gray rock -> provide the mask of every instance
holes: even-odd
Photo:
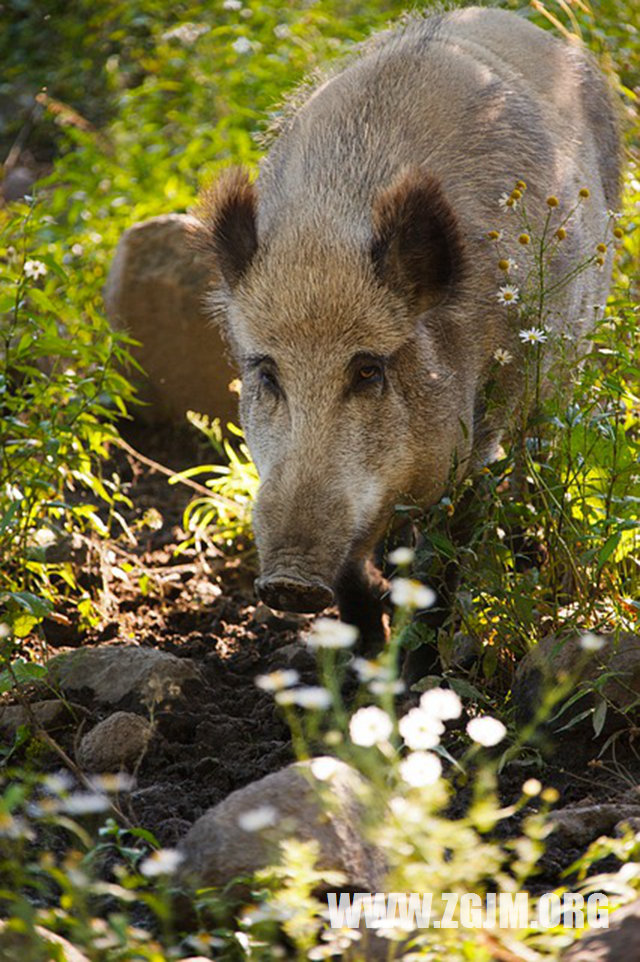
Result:
[[[384,860],[380,852],[364,838],[361,832],[362,804],[360,799],[363,783],[359,775],[345,763],[325,758],[292,764],[233,793],[198,819],[179,846],[184,859],[179,874],[184,881],[199,884],[223,885],[240,875],[247,875],[279,861],[278,848],[280,842],[287,838],[318,842],[319,852],[316,868],[326,871],[339,871],[347,878],[343,886],[363,891],[381,891],[385,872]]]
[[[640,805],[626,804],[613,802],[572,806],[557,810],[552,813],[551,818],[555,831],[560,831],[565,839],[572,844],[580,846],[585,846],[598,836],[611,834],[614,830],[617,823],[624,820],[640,817]]]
[[[606,645],[596,652],[587,652],[581,647],[579,635],[563,641],[552,635],[543,639],[523,658],[518,667],[513,690],[517,720],[522,724],[532,720],[544,700],[545,692],[558,683],[568,679],[574,682],[570,695],[575,694],[575,686],[580,685],[587,690],[588,684],[605,673],[609,676],[599,691],[612,705],[621,710],[626,710],[638,704],[640,693],[640,636],[629,633],[620,633],[617,637],[612,635],[602,635]],[[575,712],[583,711],[588,703],[585,697],[576,705]],[[569,715],[563,715],[558,724],[565,725],[569,719]]]
[[[229,383],[237,376],[227,360],[225,348],[218,330],[211,322],[203,307],[203,297],[212,280],[210,259],[195,251],[189,236],[189,228],[198,230],[199,222],[189,215],[169,214],[150,219],[135,225],[125,232],[120,241],[106,283],[104,294],[107,315],[115,328],[125,330],[142,345],[131,351],[148,376],[140,384],[140,395],[150,406],[139,411],[140,415],[150,420],[167,419],[183,423],[186,411],[191,410],[237,422],[237,397],[228,390]]]
[[[310,672],[314,671],[316,667],[316,657],[314,651],[305,644],[298,641],[280,647],[273,653],[268,662],[269,670],[274,671],[284,669],[294,669],[301,673]]]
[[[609,927],[591,930],[567,949],[561,957],[562,962],[634,962],[640,958],[640,898],[612,913],[609,917]]]
[[[48,662],[49,682],[64,692],[68,692],[86,687],[91,689],[97,701],[106,704],[115,704],[130,693],[135,693],[141,702],[148,705],[179,696],[186,681],[199,679],[199,673],[191,660],[178,658],[173,655],[155,649],[126,645],[107,645],[94,647],[86,647],[56,656]]]
[[[94,773],[116,772],[123,768],[131,770],[141,761],[147,750],[154,728],[148,720],[130,712],[118,711],[109,716],[91,729],[82,739],[76,753],[76,761],[83,770]]]
[[[28,167],[24,166],[16,166],[9,171],[0,183],[0,192],[5,201],[14,201],[22,198],[29,193],[38,177],[37,173]]]
[[[78,706],[74,706],[57,699],[49,699],[30,703],[30,709],[37,724],[47,731],[54,730],[68,720],[70,715],[76,712],[84,715],[84,710]],[[0,728],[11,736],[15,735],[19,727],[23,726],[32,727],[32,720],[30,714],[23,705],[11,705],[0,708]]]

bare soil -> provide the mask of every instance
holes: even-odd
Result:
[[[235,790],[294,761],[290,734],[271,695],[256,688],[255,675],[279,668],[296,667],[305,683],[315,682],[315,656],[300,642],[299,635],[311,622],[278,617],[256,606],[252,588],[255,561],[248,546],[243,554],[230,559],[217,551],[175,553],[185,537],[181,514],[192,493],[181,485],[169,485],[164,474],[115,448],[110,468],[118,471],[134,508],[126,512],[127,522],[135,532],[136,545],[115,530],[112,544],[87,557],[83,576],[88,587],[101,588],[98,597],[103,616],[98,628],[81,630],[73,621],[66,625],[46,623],[48,655],[83,645],[126,643],[159,649],[196,662],[203,680],[189,682],[178,700],[158,706],[153,715],[157,726],[152,745],[136,772],[137,786],[123,806],[131,821],[151,831],[163,845],[174,845],[201,814]],[[640,784],[640,766],[628,739],[620,741],[615,765],[598,761],[585,764],[584,742],[576,752],[578,735],[571,735],[540,767],[515,761],[500,774],[499,790],[506,804],[519,797],[522,782],[533,775],[559,791],[559,807],[578,801],[611,801],[631,784]],[[177,470],[211,458],[193,439],[170,430],[137,428],[129,429],[128,442],[147,457]],[[149,708],[132,695],[109,707],[96,705],[88,688],[72,699],[82,704],[87,713],[80,725],[74,721],[53,732],[60,745],[72,756],[81,735],[114,710],[123,709],[148,716]],[[555,834],[549,841],[534,888],[546,892],[559,884],[562,872],[582,853]],[[163,524],[154,530],[138,523],[150,508],[160,513]],[[37,764],[42,770],[60,767],[58,756],[40,752]],[[462,812],[468,798],[468,790],[461,782],[452,811]],[[447,747],[455,755],[461,741],[454,729]],[[501,832],[518,835],[517,819]],[[403,695],[404,708],[417,701],[418,695]],[[355,688],[353,680],[344,691],[348,699]],[[147,574],[147,587],[141,587],[140,572]],[[127,560],[136,566],[127,572]]]

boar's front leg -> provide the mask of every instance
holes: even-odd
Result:
[[[390,609],[383,599],[388,591],[388,583],[370,561],[349,561],[340,574],[336,586],[336,593],[341,620],[358,628],[359,634],[357,649],[359,654],[368,657],[373,657],[381,651],[388,639],[389,632],[387,615]]]

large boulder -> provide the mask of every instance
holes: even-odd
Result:
[[[602,635],[600,641],[600,647],[593,650],[583,647],[583,641],[579,635],[563,639],[550,635],[541,640],[519,663],[513,688],[513,696],[518,724],[525,725],[535,720],[549,692],[553,692],[556,686],[564,684],[568,687],[564,700],[572,699],[578,689],[584,691],[584,697],[574,702],[568,711],[559,713],[560,704],[554,707],[555,722],[547,721],[546,728],[552,732],[568,725],[570,719],[590,706],[595,707],[603,697],[611,708],[607,714],[607,724],[603,731],[604,736],[617,727],[624,727],[629,721],[624,714],[640,713],[640,635],[621,631],[616,635]],[[591,729],[591,718],[586,718],[580,728],[573,726],[568,729],[568,737],[573,740],[577,732]]]
[[[295,763],[234,792],[196,821],[179,846],[183,859],[179,874],[187,882],[222,886],[240,876],[246,876],[279,861],[279,844],[288,839],[318,843],[317,869],[329,872],[341,872],[345,879],[345,887],[362,891],[382,891],[386,865],[381,854],[362,834],[363,808],[363,781],[356,771],[344,763],[331,758],[318,758],[310,761]],[[331,884],[333,892],[341,887]]]
[[[629,962],[640,959],[640,898],[615,911],[610,915],[608,927],[588,931],[561,956],[562,962]]]
[[[187,409],[226,420],[237,420],[237,398],[227,387],[236,376],[228,361],[221,336],[204,309],[204,295],[212,280],[210,263],[206,257],[195,250],[188,232],[199,229],[199,222],[189,215],[169,214],[145,220],[125,231],[119,243],[105,286],[104,297],[108,319],[116,329],[124,330],[142,344],[131,352],[147,374],[138,384],[140,396],[150,406],[140,409],[141,416],[151,420],[168,420],[183,423]]]

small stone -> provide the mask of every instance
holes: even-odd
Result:
[[[119,711],[112,714],[93,728],[82,738],[76,754],[76,761],[83,770],[96,773],[116,772],[123,768],[132,770],[145,755],[154,728],[149,721],[138,715],[128,712]]]
[[[316,658],[314,652],[306,645],[300,642],[294,642],[280,647],[271,656],[268,663],[270,672],[285,669],[292,669],[296,670],[302,674],[306,672],[313,672],[316,668]]]
[[[278,631],[299,630],[307,624],[309,620],[308,616],[294,613],[289,613],[285,616],[276,615],[272,610],[262,602],[258,602],[254,610],[253,619],[256,624],[265,624],[273,630]]]
[[[0,183],[0,192],[5,201],[15,201],[22,198],[29,193],[37,178],[37,174],[29,168],[24,166],[16,166],[6,174],[5,178]]]

